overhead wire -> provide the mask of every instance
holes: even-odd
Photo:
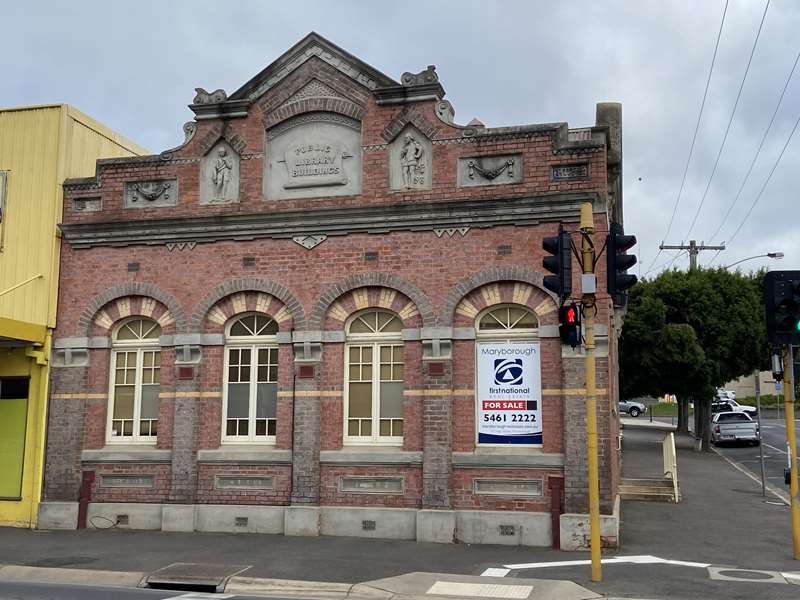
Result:
[[[761,139],[757,149],[750,163],[749,167],[733,200],[722,220],[720,224],[713,233],[706,239],[713,240],[722,229],[736,204],[738,203],[745,186],[748,181],[758,158],[776,118],[789,85],[792,79],[799,61],[800,61],[800,52],[799,52],[784,85],[774,111],[767,127]]]
[[[743,76],[739,87],[734,105],[721,143],[710,175],[704,191],[685,238],[688,239],[696,223],[705,201],[725,147],[740,100],[742,93],[752,62],[753,57],[759,41],[763,26],[771,0],[767,0]]]
[[[726,0],[713,52],[712,59],[707,78],[699,112],[682,178],[681,184],[674,204],[672,214],[665,234],[662,239],[666,239],[670,233],[677,211],[678,206],[683,192],[699,129],[715,64],[721,37],[730,0]],[[654,257],[646,274],[653,270],[653,266],[662,252],[660,248],[655,257]]]
[[[800,115],[794,125],[783,147],[753,202],[739,225],[727,241],[731,243],[736,237],[746,223],[755,207],[761,198],[770,181],[782,158],[800,124]]]

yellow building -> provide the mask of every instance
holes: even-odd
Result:
[[[62,215],[62,183],[67,178],[94,176],[96,159],[146,154],[150,153],[73,108],[63,104],[0,109],[0,525],[34,527],[40,498],[43,466],[51,333],[56,319],[60,239],[57,227]]]

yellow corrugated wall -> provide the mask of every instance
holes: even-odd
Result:
[[[66,104],[0,110],[0,171],[8,172],[3,219],[0,225],[0,293],[36,275],[41,277],[6,294],[0,295],[0,317],[51,327],[55,327],[60,243],[56,228],[62,217],[63,183],[65,178],[94,176],[96,159],[144,154],[148,152]],[[46,359],[49,352],[49,341],[44,348],[20,348],[0,354],[0,376],[30,376],[21,500],[0,499],[0,525],[35,526],[40,496],[46,420],[48,364],[37,364],[36,356]]]

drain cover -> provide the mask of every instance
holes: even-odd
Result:
[[[151,588],[208,591],[222,591],[229,578],[244,571],[251,567],[247,565],[234,565],[199,563],[173,563],[148,575],[146,579],[147,586]]]

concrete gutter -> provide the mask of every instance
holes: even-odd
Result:
[[[49,583],[106,586],[115,587],[138,587],[148,573],[81,569],[52,568],[12,565],[0,566],[0,581],[13,581],[39,583]]]
[[[393,592],[382,590],[363,584],[353,584],[260,578],[240,577],[232,577],[225,587],[224,593],[238,595],[263,596],[275,596],[289,598],[304,598],[316,600],[388,600],[396,596]]]

